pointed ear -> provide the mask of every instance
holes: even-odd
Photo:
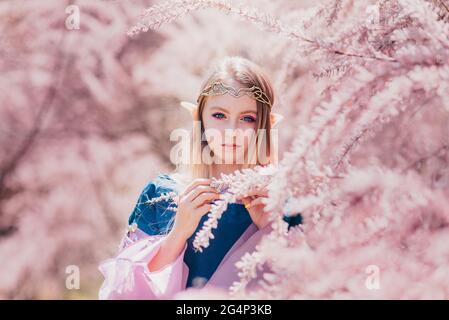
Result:
[[[273,128],[281,122],[284,118],[285,117],[278,113],[271,112],[270,114],[271,126]]]
[[[198,105],[187,101],[181,101],[180,104],[181,106],[187,110],[188,110],[192,117],[193,118],[195,118],[196,113],[198,112]]]

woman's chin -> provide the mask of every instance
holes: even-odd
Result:
[[[244,155],[239,153],[239,152],[226,151],[222,156],[222,157],[215,156],[215,163],[224,164],[243,164],[244,162]]]

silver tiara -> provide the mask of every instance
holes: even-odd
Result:
[[[259,87],[254,85],[250,88],[243,88],[237,89],[231,86],[225,84],[220,81],[216,81],[204,88],[196,100],[199,105],[200,96],[205,96],[222,95],[228,93],[237,98],[245,94],[260,102],[267,104],[271,110],[272,105],[269,99],[265,93]]]

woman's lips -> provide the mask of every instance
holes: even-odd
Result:
[[[230,148],[236,148],[241,146],[234,144],[233,144],[222,144],[223,147]]]

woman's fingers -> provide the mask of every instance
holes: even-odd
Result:
[[[267,188],[263,188],[265,189],[255,190],[249,191],[240,198],[253,197],[268,197],[268,190]]]
[[[246,208],[248,208],[259,205],[265,205],[265,203],[266,200],[263,199],[268,199],[264,197],[259,197],[253,200],[247,205],[246,204]]]
[[[199,214],[199,218],[200,218],[205,214],[211,211],[211,209],[212,205],[207,203],[201,206],[196,209],[195,213]]]
[[[201,178],[199,178],[194,180],[184,189],[183,194],[187,195],[188,194],[197,187],[203,185],[210,185],[211,181],[211,179]]]
[[[218,195],[219,195],[219,192],[215,189],[209,186],[201,185],[199,186],[198,186],[187,195],[187,198],[189,202],[194,202],[197,197],[204,193],[214,193]]]
[[[253,200],[249,197],[248,197],[241,198],[242,201],[246,208],[251,202]]]
[[[205,203],[206,202],[208,202],[212,200],[219,199],[220,194],[217,192],[203,192],[197,197],[193,200],[192,204],[194,207],[195,208],[199,207]]]
[[[258,191],[256,192],[249,192],[243,196],[237,197],[237,200],[241,200],[246,199],[253,200],[261,197],[266,198],[268,198],[268,192],[264,192]]]

